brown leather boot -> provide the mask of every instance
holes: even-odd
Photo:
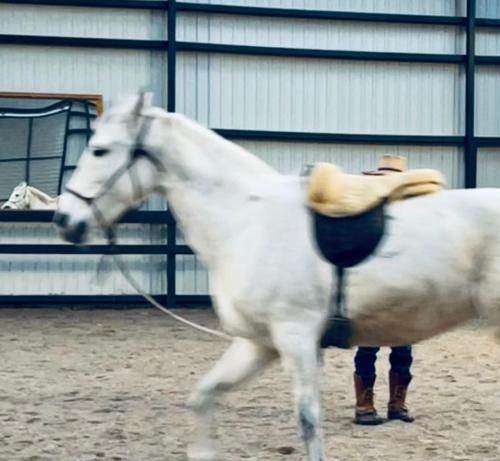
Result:
[[[409,410],[405,402],[408,387],[412,379],[412,375],[404,376],[400,375],[390,370],[389,376],[390,392],[390,400],[388,404],[388,411],[387,416],[389,420],[400,420],[406,422],[413,422],[414,418],[409,414]]]
[[[383,423],[382,418],[377,415],[377,412],[374,406],[374,393],[373,389],[376,378],[376,374],[370,377],[362,377],[354,373],[354,381],[356,397],[356,402],[354,423],[361,425],[378,425]]]

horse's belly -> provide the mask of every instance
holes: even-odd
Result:
[[[444,302],[440,304],[433,302],[422,304],[404,304],[382,306],[378,309],[372,309],[360,313],[353,318],[354,328],[354,344],[370,346],[389,346],[413,344],[448,330],[475,317],[476,312],[472,303],[457,299],[455,303]]]

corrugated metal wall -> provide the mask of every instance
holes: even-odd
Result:
[[[439,64],[414,64],[264,57],[216,54],[179,53],[177,57],[177,109],[213,128],[387,134],[464,135],[464,75],[459,66]],[[285,47],[427,53],[465,53],[464,29],[451,27],[266,18],[178,12],[177,39],[183,41]],[[166,107],[166,53],[158,51],[19,46],[1,46],[0,60],[10,64],[0,66],[0,87],[5,91],[103,93],[106,107],[123,95],[148,87],[155,91],[157,103]],[[166,39],[167,14],[159,11],[0,5],[0,27],[3,33],[113,38]],[[443,171],[451,187],[463,187],[464,167],[462,149],[442,147],[385,146],[239,141],[242,145],[284,173],[296,174],[303,164],[319,161],[334,161],[351,173],[374,167],[382,153],[407,155],[411,167],[433,167]],[[102,287],[92,282],[98,257],[37,257],[19,256],[0,263],[2,274],[12,269],[7,283],[0,284],[0,294],[59,293],[132,293],[125,283],[114,273]],[[196,3],[351,11],[446,15],[459,15],[465,12],[465,2],[459,0],[253,0],[201,0]],[[477,71],[476,134],[488,136],[499,135],[500,81],[498,67],[481,67]],[[177,281],[178,294],[205,294],[208,289],[207,273],[194,256],[177,256]],[[129,257],[134,274],[146,288],[155,293],[165,293],[165,257]],[[2,241],[50,242],[54,240],[51,227],[13,225],[0,227]],[[165,240],[165,230],[156,226],[127,225],[122,230],[124,243],[159,243]],[[498,183],[499,152],[493,149],[479,151],[478,183],[481,187]],[[477,53],[482,54],[500,54],[500,35],[492,30],[480,30],[477,39]],[[500,5],[496,0],[478,0],[478,16],[500,17]],[[74,145],[68,161],[75,162],[82,146]],[[30,281],[29,287],[15,274],[21,270]]]
[[[348,61],[223,55],[208,55],[186,54],[179,56],[177,80],[178,86],[178,110],[214,128],[243,128],[247,129],[322,132],[415,134],[461,134],[463,123],[459,114],[463,112],[463,79],[457,66],[445,65],[390,63],[375,63]]]

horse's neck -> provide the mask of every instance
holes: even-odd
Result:
[[[170,179],[166,188],[168,199],[180,223],[187,241],[207,263],[218,252],[227,240],[232,238],[251,224],[254,216],[258,211],[263,191],[272,189],[271,184],[281,181],[283,177],[269,166],[243,149],[190,121],[181,119],[179,125],[175,127],[169,140],[170,149],[178,154],[170,158],[174,167],[169,167]]]
[[[35,188],[30,186],[28,189],[29,195],[29,203],[31,209],[55,209],[57,202],[57,197],[55,198],[50,197],[49,195]]]

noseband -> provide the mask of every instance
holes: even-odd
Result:
[[[145,148],[145,139],[149,132],[151,124],[154,119],[152,116],[142,116],[143,123],[141,125],[135,140],[129,151],[130,155],[128,161],[115,171],[104,183],[98,192],[92,196],[86,196],[66,186],[65,191],[83,201],[89,205],[96,220],[103,229],[107,229],[110,240],[112,235],[112,224],[107,222],[96,203],[100,198],[106,195],[123,175],[128,174],[132,188],[132,197],[134,202],[139,200],[143,197],[141,185],[137,174],[133,174],[133,167],[139,159],[144,158],[148,160],[160,171],[166,171],[159,159]]]

